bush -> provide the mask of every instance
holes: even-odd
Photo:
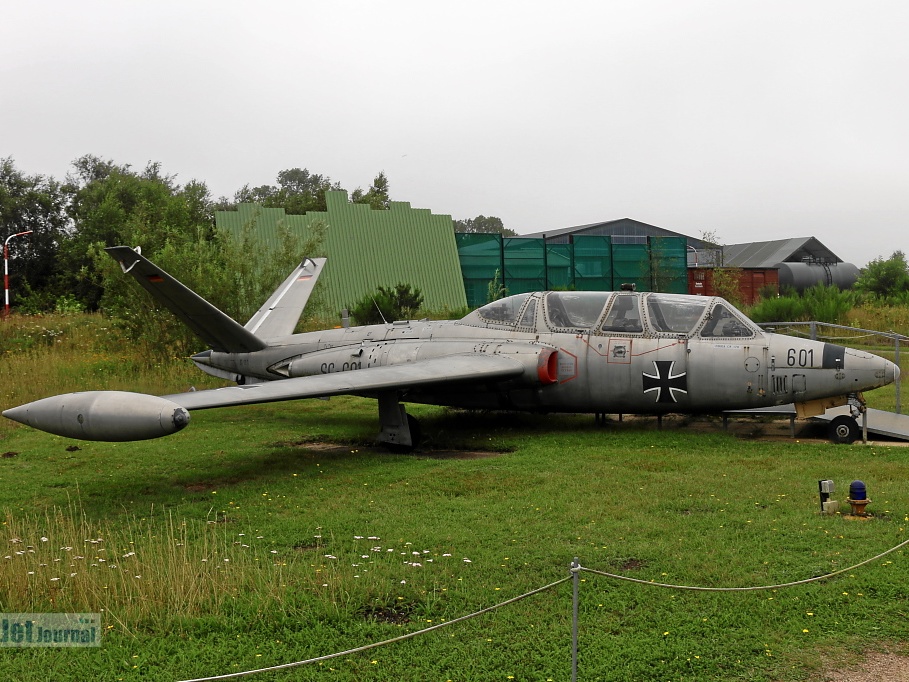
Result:
[[[808,289],[800,295],[792,290],[778,297],[765,298],[748,311],[749,317],[757,322],[807,321],[811,320],[844,325],[848,313],[860,303],[860,295],[850,290],[841,290],[835,286],[817,285]]]
[[[488,285],[487,296],[487,303],[507,297],[509,292],[507,288],[501,280],[501,274],[499,269],[495,269],[494,279],[490,281]]]
[[[749,317],[757,323],[767,322],[800,321],[809,319],[805,316],[805,306],[801,298],[797,296],[784,295],[782,296],[765,298],[748,310]]]
[[[849,290],[842,290],[834,286],[827,286],[819,284],[807,289],[802,296],[809,319],[836,324],[844,324],[847,314],[859,303],[859,296],[856,292]]]
[[[348,306],[351,315],[359,325],[379,324],[396,320],[414,319],[423,303],[424,298],[420,290],[413,288],[408,284],[399,283],[393,287],[379,286],[374,294],[365,296],[353,305]]]
[[[72,293],[58,297],[55,303],[54,310],[57,314],[68,315],[73,315],[81,313],[85,311],[85,307]]]

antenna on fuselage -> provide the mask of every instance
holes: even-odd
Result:
[[[386,320],[382,311],[375,298],[370,293],[370,297],[374,304],[384,324],[388,324],[387,320]]]

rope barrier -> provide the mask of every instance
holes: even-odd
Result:
[[[286,669],[346,656],[402,641],[468,620],[543,592],[571,580],[575,580],[580,571],[647,586],[681,590],[709,592],[743,592],[781,589],[830,579],[868,564],[909,545],[909,538],[893,547],[875,556],[853,565],[824,575],[802,580],[772,585],[745,587],[717,587],[689,586],[655,582],[588,568],[581,565],[575,561],[571,563],[569,576],[500,603],[452,620],[389,639],[335,653],[309,659],[262,668],[206,677],[188,679],[180,682],[209,682]]]
[[[517,602],[572,580],[572,575],[555,582],[470,614],[426,628],[389,639],[336,653],[300,661],[276,665],[264,668],[186,680],[180,682],[209,682],[215,680],[222,680],[260,673],[285,669],[328,660],[364,651],[405,640],[474,618],[500,608]]]
[[[736,592],[770,590],[778,589],[796,586],[830,579],[846,572],[851,571],[877,560],[909,544],[909,539],[875,556],[850,567],[812,578],[791,582],[773,585],[746,587],[716,587],[688,586],[659,583],[596,570],[580,566],[580,570],[599,575],[644,585],[673,589],[695,591],[720,592]]]

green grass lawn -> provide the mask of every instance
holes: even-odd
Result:
[[[196,413],[186,431],[162,440],[122,444],[75,442],[20,427],[5,434],[0,450],[17,454],[0,459],[0,505],[6,517],[0,538],[3,611],[102,611],[106,631],[101,648],[0,651],[0,677],[7,679],[182,679],[240,671],[330,654],[451,620],[565,577],[573,556],[585,566],[658,582],[713,586],[766,585],[808,578],[850,566],[909,538],[908,449],[739,439],[710,425],[704,433],[677,424],[658,432],[652,420],[594,427],[592,418],[467,414],[413,405],[412,412],[422,419],[430,448],[409,456],[388,454],[369,445],[377,427],[374,402],[340,398]],[[582,573],[579,677],[590,680],[810,680],[827,660],[837,661],[870,647],[901,646],[909,633],[906,605],[909,575],[902,550],[837,580],[770,592],[722,594],[671,591]],[[468,622],[369,652],[250,679],[427,680],[564,680],[570,675],[571,584],[567,584]],[[818,515],[817,479],[834,478],[840,500],[855,477],[867,482],[875,519],[864,522]]]
[[[835,446],[805,439],[767,439],[771,426],[756,422],[732,435],[713,422],[674,421],[658,432],[653,418],[595,427],[592,417],[477,414],[410,405],[423,424],[425,445],[414,455],[394,455],[371,446],[378,427],[375,403],[354,397],[197,412],[181,433],[154,441],[114,444],[71,441],[0,420],[0,612],[99,612],[103,618],[103,644],[91,649],[0,649],[0,680],[178,680],[237,672],[331,654],[440,624],[565,578],[574,556],[585,566],[654,582],[711,586],[772,585],[819,576],[856,564],[909,538],[909,448],[880,445]],[[879,647],[903,652],[909,633],[906,552],[900,551],[831,581],[767,592],[699,593],[670,590],[581,574],[579,678],[586,680],[811,680],[823,669]],[[571,672],[571,586],[570,582],[502,609],[388,647],[244,680],[566,680]],[[113,388],[162,394],[216,384],[183,361],[151,365],[98,316],[13,318],[0,327],[0,408],[79,388]],[[874,519],[865,522],[818,515],[817,480],[833,478],[842,501],[853,478],[866,481]],[[867,394],[871,407],[887,407],[896,393],[889,388]]]

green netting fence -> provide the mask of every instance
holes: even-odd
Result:
[[[649,237],[646,244],[615,244],[610,236],[574,236],[568,244],[548,244],[542,239],[507,237],[495,234],[476,234],[458,233],[456,239],[468,305],[474,308],[488,302],[491,281],[497,278],[511,294],[542,290],[563,289],[594,291],[618,290],[622,284],[634,283],[639,291],[659,291],[669,293],[687,293],[687,242],[683,237]]]

